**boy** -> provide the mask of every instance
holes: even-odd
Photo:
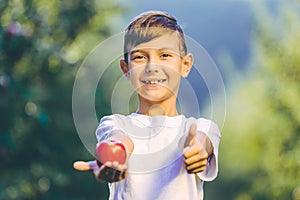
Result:
[[[159,199],[203,199],[203,182],[212,180],[216,177],[218,169],[218,147],[220,139],[220,133],[218,128],[211,120],[188,118],[179,114],[176,107],[176,100],[181,77],[187,77],[193,64],[193,55],[187,52],[183,31],[177,22],[175,18],[166,13],[157,11],[150,11],[137,16],[128,26],[125,32],[124,45],[124,58],[120,62],[120,66],[126,78],[130,81],[138,95],[139,105],[137,111],[127,116],[117,114],[106,116],[102,118],[96,132],[99,143],[103,143],[114,140],[121,142],[125,147],[127,154],[127,161],[124,165],[114,162],[98,163],[94,161],[73,163],[76,170],[93,170],[98,180],[110,183],[110,199],[148,200]]]

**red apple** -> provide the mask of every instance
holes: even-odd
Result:
[[[116,161],[120,164],[125,164],[126,158],[126,151],[124,146],[121,142],[114,140],[109,140],[98,144],[96,148],[96,156],[97,160],[103,163],[110,161],[112,162]]]

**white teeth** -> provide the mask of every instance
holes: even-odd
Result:
[[[161,83],[165,81],[166,80],[163,79],[159,80],[152,80],[146,81],[148,80],[145,81],[141,81],[144,82],[146,84],[156,84]]]

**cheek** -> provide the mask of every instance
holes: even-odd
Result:
[[[174,79],[175,79],[179,77],[180,79],[181,75],[181,70],[180,66],[173,65],[172,67],[166,67],[164,71],[165,71],[165,74],[169,77],[167,78]]]
[[[134,69],[130,70],[130,74],[129,79],[131,83],[135,89],[138,88],[141,83],[140,84],[141,71],[140,69],[132,68]]]
[[[132,65],[133,66],[130,66],[129,70],[131,71],[129,72],[135,76],[139,75],[144,70],[145,66],[141,65]]]

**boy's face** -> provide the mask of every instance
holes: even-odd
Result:
[[[123,71],[131,82],[137,93],[142,97],[150,101],[159,102],[163,101],[169,98],[176,98],[180,82],[181,76],[186,77],[190,71],[193,63],[193,59],[191,54],[181,56],[180,53],[179,39],[176,33],[169,33],[133,47],[129,53],[128,51],[128,64],[122,59],[120,63]]]

